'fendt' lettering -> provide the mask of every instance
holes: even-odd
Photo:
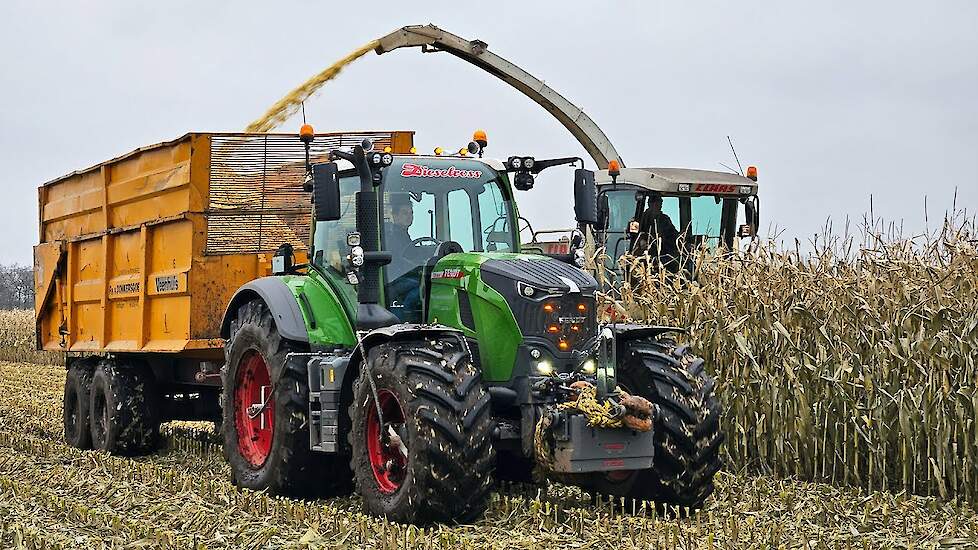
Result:
[[[445,178],[467,178],[476,179],[482,177],[482,171],[458,169],[454,166],[445,169],[431,168],[425,165],[419,165],[411,163],[405,163],[402,167],[401,176],[406,177]]]

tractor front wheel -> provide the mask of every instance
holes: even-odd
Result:
[[[353,452],[351,463],[357,487],[369,512],[398,522],[423,523],[435,521],[467,521],[480,515],[487,507],[494,457],[491,436],[491,420],[489,396],[482,387],[480,374],[472,364],[467,347],[461,337],[450,335],[421,340],[401,341],[378,345],[370,349],[353,390],[354,396],[350,411],[352,426],[349,439]]]
[[[623,390],[647,399],[658,408],[654,420],[654,459],[652,468],[646,470],[613,472],[590,474],[586,484],[593,492],[639,500],[650,500],[662,505],[699,509],[714,489],[713,478],[722,465],[719,452],[724,436],[720,429],[720,405],[715,395],[715,381],[705,372],[704,360],[695,356],[684,346],[677,346],[670,339],[638,341],[630,344],[618,373],[618,383]]]

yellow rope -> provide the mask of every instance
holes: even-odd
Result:
[[[603,403],[598,402],[596,396],[596,388],[589,384],[579,389],[576,399],[557,405],[559,410],[579,410],[587,419],[588,425],[592,427],[609,428],[615,428],[622,427],[623,409],[607,400]]]
[[[646,399],[622,393],[622,404],[616,404],[609,400],[599,403],[596,397],[596,387],[588,383],[579,382],[571,387],[577,391],[577,395],[573,399],[557,405],[559,411],[580,411],[586,418],[589,426],[600,428],[619,428],[624,427],[638,431],[648,431],[651,427],[650,413],[653,407]],[[537,463],[544,471],[552,469],[552,452],[546,441],[546,433],[553,421],[551,414],[543,414],[536,424],[534,434],[534,453]]]
[[[379,40],[373,40],[354,51],[306,81],[277,102],[260,118],[248,125],[245,131],[262,133],[271,131],[280,125],[298,110],[299,106],[319,89],[322,85],[336,77],[343,68],[375,48],[379,45]]]

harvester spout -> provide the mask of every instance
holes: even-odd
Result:
[[[585,149],[600,169],[605,169],[613,158],[621,163],[621,158],[607,136],[587,114],[540,80],[509,61],[489,51],[486,43],[479,40],[469,41],[430,24],[406,26],[380,38],[375,51],[379,55],[404,47],[421,47],[423,51],[442,51],[447,52],[488,72],[515,88],[541,106],[562,123]]]

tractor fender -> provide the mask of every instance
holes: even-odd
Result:
[[[352,389],[353,381],[359,377],[360,368],[367,351],[374,346],[392,341],[412,339],[427,335],[444,335],[455,334],[467,346],[463,333],[457,329],[443,325],[431,324],[400,323],[372,330],[363,337],[350,356],[348,366],[345,370],[342,384],[344,396],[352,396]]]
[[[645,338],[655,338],[661,335],[669,333],[684,333],[688,331],[682,328],[665,326],[651,325],[646,325],[634,323],[608,323],[601,328],[610,328],[618,345],[625,344],[632,341]]]
[[[412,339],[419,336],[432,335],[455,335],[464,343],[464,337],[462,331],[448,326],[432,324],[401,323],[375,329],[363,336],[350,358],[350,364],[358,367],[368,349],[382,343],[400,340]]]
[[[230,338],[230,328],[231,322],[235,317],[240,306],[257,298],[262,300],[270,310],[279,334],[289,340],[299,342],[309,342],[309,337],[305,321],[296,298],[289,286],[280,277],[268,276],[253,280],[239,288],[235,293],[225,311],[220,332],[222,338],[226,339]]]

